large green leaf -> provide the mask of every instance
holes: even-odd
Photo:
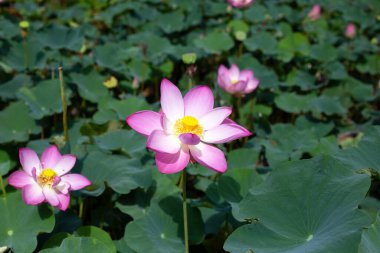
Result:
[[[36,134],[40,132],[40,128],[33,119],[29,115],[27,106],[22,102],[16,102],[10,104],[7,108],[0,112],[0,143],[4,143],[12,141],[18,141],[20,142],[28,140],[30,134]]]
[[[354,173],[350,170],[346,169],[344,165],[329,157],[318,157],[314,159],[286,163],[271,174],[264,183],[251,189],[250,194],[239,204],[239,208],[235,210],[234,215],[239,220],[250,219],[257,219],[259,223],[244,225],[233,232],[224,245],[225,250],[233,252],[275,253],[279,252],[286,253],[357,253],[360,240],[362,227],[369,223],[369,218],[362,213],[357,207],[368,191],[370,184],[370,179],[367,175]]]
[[[90,101],[96,103],[98,103],[102,98],[111,96],[110,95],[108,90],[103,84],[103,83],[106,79],[106,77],[99,75],[97,72],[93,71],[87,74],[79,74],[75,73],[71,74],[71,78],[73,83],[77,85],[79,93],[82,98]]]
[[[17,97],[17,93],[20,88],[24,86],[28,86],[27,87],[32,85],[31,78],[28,76],[23,74],[19,74],[15,76],[14,77],[14,78],[7,82],[0,85],[0,96],[4,101],[9,99],[13,99]]]
[[[150,186],[152,180],[151,169],[143,168],[140,163],[136,160],[129,159],[125,156],[117,155],[108,155],[98,151],[93,151],[86,157],[83,163],[83,167],[82,174],[88,178],[93,184],[87,193],[98,196],[103,192],[105,187],[104,182],[116,192],[124,194],[129,193],[130,191],[139,187],[146,188]]]
[[[63,110],[60,92],[60,85],[58,79],[54,80],[48,80],[40,82],[36,86],[32,88],[22,87],[19,91],[19,97],[25,101],[31,112],[30,114],[33,118],[38,119],[55,114],[56,113],[61,113]],[[67,88],[65,90],[66,103],[70,106],[70,102],[69,98],[71,94],[71,90]]]
[[[40,69],[44,67],[46,62],[46,56],[44,52],[43,48],[40,42],[34,39],[30,39],[23,42],[13,42],[10,50],[4,60],[8,65],[18,71],[21,71],[27,69]]]
[[[211,54],[218,54],[228,50],[232,48],[234,44],[234,42],[230,36],[227,33],[223,32],[214,31],[214,32],[208,34],[203,38],[198,39],[194,42],[197,47],[202,49]]]
[[[380,126],[371,127],[365,131],[363,139],[359,142],[359,146],[344,150],[339,151],[337,154],[333,155],[349,167],[355,170],[366,169],[370,168],[376,170],[379,174],[380,172]]]
[[[362,238],[359,249],[359,253],[379,253],[380,251],[380,212],[378,212],[377,218],[375,222],[367,229],[363,231]]]
[[[47,205],[35,206],[29,206],[24,203],[21,197],[21,191],[8,193],[6,198],[0,198],[0,208],[1,212],[0,219],[0,245],[9,247],[16,252],[31,252],[37,247],[37,235],[41,233],[53,231],[55,220],[52,210]]]
[[[123,239],[129,246],[131,248],[137,252],[180,253],[184,251],[183,234],[182,205],[179,198],[170,197],[160,201],[159,205],[153,204],[145,215],[126,225],[125,234]],[[203,224],[200,213],[198,209],[188,207],[189,235],[189,240],[199,244],[203,238]]]
[[[95,141],[98,147],[105,150],[120,150],[126,153],[131,156],[139,155],[146,150],[146,138],[141,136],[137,134],[133,131],[125,130],[117,130],[115,131],[111,131],[99,136],[95,136]],[[133,145],[130,144],[133,143]]]
[[[108,253],[112,253],[116,251],[111,250],[106,244],[96,238],[88,237],[76,237],[72,236],[63,240],[61,245],[58,247],[45,249],[39,252],[44,253],[68,253],[73,252],[90,253],[97,252]]]
[[[79,51],[82,46],[84,41],[83,34],[79,28],[69,28],[64,26],[58,25],[51,25],[43,30],[43,31],[39,33],[39,38],[42,44],[51,48],[56,49],[63,49],[61,48],[68,49],[74,51]]]
[[[15,162],[12,160],[10,158],[7,152],[0,150],[0,176],[4,176],[5,175],[15,166]]]
[[[310,44],[308,39],[304,34],[300,33],[291,33],[286,35],[284,35],[286,36],[279,41],[277,50],[278,50],[278,58],[285,62],[289,62],[297,53],[302,55],[303,56],[308,56],[310,52]]]
[[[246,40],[244,41],[244,45],[246,46],[248,50],[252,51],[259,50],[263,52],[264,54],[273,55],[277,53],[277,42],[274,36],[271,34],[267,32],[263,31],[264,32],[259,32],[255,33],[250,37]]]

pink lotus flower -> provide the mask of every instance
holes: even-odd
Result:
[[[356,33],[356,28],[355,24],[351,23],[350,23],[346,26],[345,35],[346,37],[351,38],[355,37]]]
[[[217,148],[208,144],[216,144],[225,143],[243,137],[251,135],[249,131],[227,118],[233,110],[229,107],[223,107],[213,108],[214,104],[214,98],[211,89],[206,86],[197,86],[190,90],[183,98],[178,88],[167,79],[163,79],[161,83],[161,105],[162,109],[160,113],[152,111],[139,111],[129,116],[126,120],[130,127],[139,133],[147,137],[147,147],[155,152],[155,158],[159,171],[166,174],[175,173],[181,171],[188,165],[189,161],[195,161],[206,167],[221,173],[225,172],[227,168],[226,160],[223,152]]]
[[[229,70],[224,65],[220,65],[218,72],[218,80],[219,86],[227,92],[235,95],[239,96],[250,93],[257,88],[259,84],[259,80],[255,78],[252,71],[248,69],[241,71],[239,69],[234,63]]]
[[[228,0],[229,4],[233,7],[240,8],[244,8],[249,6],[255,1],[253,0]]]
[[[313,20],[318,20],[320,17],[321,8],[320,5],[316,4],[318,5],[314,5],[310,12],[309,11],[308,16],[311,20],[315,21]]]
[[[37,205],[43,202],[47,202],[51,205],[65,212],[69,204],[70,200],[69,190],[78,190],[90,185],[92,183],[86,178],[79,174],[67,174],[73,167],[76,161],[76,157],[72,155],[61,155],[56,146],[50,146],[45,149],[41,157],[41,162],[34,150],[27,148],[21,148],[19,151],[19,157],[23,170],[16,171],[11,174],[8,179],[8,183],[14,187],[22,190],[22,196],[25,203],[29,205]]]

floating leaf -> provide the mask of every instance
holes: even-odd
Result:
[[[97,103],[103,98],[105,98],[110,96],[108,89],[104,87],[103,82],[105,77],[100,75],[97,72],[93,71],[88,74],[82,75],[84,74],[78,74],[74,73],[70,76],[73,81],[73,83],[77,85],[78,87],[79,93],[81,97],[92,102]]]
[[[20,142],[27,141],[30,135],[39,133],[41,130],[34,120],[34,119],[29,116],[28,108],[24,103],[20,102],[16,102],[11,104],[5,109],[0,112],[0,122],[2,122],[0,125],[0,143],[4,143],[12,141],[16,141]],[[17,117],[14,116],[17,115]]]
[[[224,245],[224,249],[230,252],[247,252],[267,253],[276,252],[299,253],[303,252],[318,253],[335,252],[356,253],[359,245],[362,227],[369,223],[368,218],[356,207],[365,196],[370,186],[370,178],[366,175],[353,173],[340,163],[328,157],[320,157],[314,159],[287,163],[275,170],[263,184],[253,187],[248,195],[239,205],[239,212],[235,212],[234,216],[239,220],[248,219],[258,219],[258,224],[243,225],[232,233]]]
[[[246,46],[248,50],[252,51],[259,50],[263,52],[264,54],[273,55],[277,53],[277,42],[274,36],[270,33],[263,31],[264,32],[259,32],[254,34],[246,40],[244,41],[244,45]]]
[[[8,193],[6,198],[0,198],[0,208],[1,212],[0,219],[0,245],[9,247],[16,252],[29,252],[34,250],[37,245],[37,235],[40,233],[53,231],[55,220],[52,210],[46,205],[36,206],[29,206],[24,203],[21,197],[21,191],[14,192]]]
[[[84,42],[84,37],[83,39],[82,31],[78,28],[70,28],[63,26],[54,24],[45,28],[43,31],[39,33],[39,38],[42,44],[51,48],[56,49],[62,49],[62,48],[78,52],[81,48]]]
[[[362,238],[359,249],[359,253],[374,253],[379,252],[380,246],[380,212],[378,212],[377,218],[375,222],[367,229],[363,231]]]
[[[213,31],[215,32],[210,33],[203,38],[197,39],[194,43],[197,47],[202,49],[211,54],[219,54],[232,48],[234,44],[233,40],[232,39],[227,33],[223,32]]]
[[[98,196],[104,191],[105,187],[104,183],[106,182],[113,190],[119,193],[126,194],[130,192],[130,191],[139,187],[145,188],[150,186],[152,179],[151,170],[147,168],[143,168],[137,160],[128,159],[127,157],[119,155],[108,155],[98,151],[93,151],[84,159],[82,174],[88,178],[93,183],[88,192],[87,193]]]
[[[58,80],[47,80],[39,83],[34,87],[30,88],[26,87],[22,87],[19,91],[19,97],[25,101],[31,112],[30,115],[36,119],[40,119],[46,116],[52,115],[56,113],[61,113],[63,109],[62,104],[60,92],[60,86]],[[70,105],[70,101],[69,98],[71,94],[71,90],[66,88],[65,93],[67,104]]]

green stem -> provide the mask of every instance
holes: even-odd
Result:
[[[64,138],[65,142],[67,142],[69,138],[68,136],[68,132],[67,113],[67,105],[65,97],[64,85],[63,74],[63,68],[61,67],[59,67],[59,71],[60,87],[61,98],[62,102],[63,110],[63,122],[64,134]]]
[[[0,186],[3,193],[3,197],[6,198],[6,192],[2,176],[0,176]]]
[[[189,248],[188,231],[188,227],[187,210],[186,191],[186,171],[185,168],[182,172],[182,176],[181,180],[182,188],[183,206],[183,213],[184,231],[185,249],[185,253],[189,253]]]
[[[188,88],[191,89],[193,85],[192,78],[193,77],[189,77],[189,84]]]
[[[82,220],[83,216],[84,204],[84,200],[81,198],[80,197],[79,212],[79,218],[81,218]]]
[[[24,62],[24,66],[26,70],[28,67],[28,51],[26,38],[23,38],[23,50]]]

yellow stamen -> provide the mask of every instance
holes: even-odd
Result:
[[[52,186],[54,183],[54,179],[56,175],[57,175],[55,171],[49,168],[45,169],[42,172],[38,177],[38,183],[44,186],[47,185]]]
[[[237,79],[231,79],[231,84],[234,85],[240,81]]]
[[[181,119],[177,120],[174,126],[174,131],[177,136],[178,136],[185,133],[191,133],[200,136],[203,134],[203,128],[199,123],[199,122],[195,117],[191,116],[186,116]]]

